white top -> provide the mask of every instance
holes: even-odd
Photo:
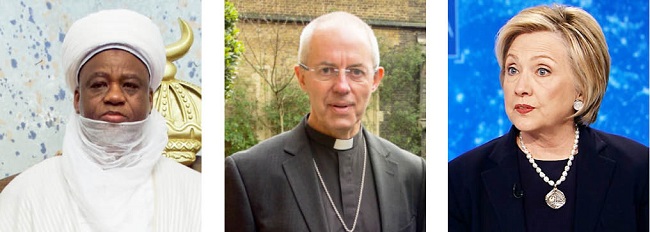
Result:
[[[16,177],[3,191],[0,195],[0,231],[36,231],[51,232],[67,231],[72,232],[88,230],[84,223],[77,204],[72,197],[62,171],[62,157],[53,157],[33,166]],[[191,231],[200,231],[201,223],[201,174],[166,157],[161,157],[153,169],[152,177],[154,200],[154,210],[151,228],[155,231]]]

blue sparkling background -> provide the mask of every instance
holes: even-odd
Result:
[[[177,78],[200,86],[202,81],[201,72],[201,0],[168,0],[150,1],[128,0],[94,1],[52,0],[21,0],[11,1],[1,0],[0,6],[0,178],[18,173],[39,162],[56,154],[61,148],[67,119],[73,109],[72,105],[73,93],[69,91],[65,83],[61,59],[61,45],[67,30],[74,21],[88,14],[102,9],[125,8],[139,12],[151,18],[159,27],[165,44],[173,43],[181,37],[178,18],[185,20],[194,29],[194,43],[186,55],[173,63],[178,67]]]
[[[597,120],[591,127],[630,138],[644,144],[648,145],[648,15],[648,1],[636,1],[630,0],[608,1],[585,0],[579,1],[528,1],[507,0],[489,1],[461,0],[457,1],[449,0],[449,12],[449,41],[456,46],[449,46],[448,78],[448,136],[449,140],[448,161],[467,151],[506,133],[512,125],[504,112],[503,96],[498,77],[499,69],[494,53],[494,46],[497,30],[522,9],[536,5],[558,3],[580,7],[592,14],[602,27],[608,44],[612,63],[609,82]]]

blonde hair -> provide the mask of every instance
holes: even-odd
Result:
[[[502,85],[505,72],[504,61],[509,48],[516,37],[522,34],[543,31],[558,33],[563,39],[568,52],[573,74],[576,78],[576,91],[583,96],[584,107],[570,116],[579,124],[588,125],[595,122],[608,82],[610,67],[610,57],[607,44],[601,28],[597,21],[587,12],[580,8],[555,4],[551,6],[542,5],[524,9],[508,21],[498,32],[495,47],[496,56],[500,69],[500,81]]]

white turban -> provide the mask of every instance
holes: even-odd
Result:
[[[90,14],[74,22],[65,36],[62,47],[63,52],[62,59],[68,86],[73,93],[79,84],[78,74],[81,68],[89,59],[100,52],[111,49],[118,49],[126,51],[132,54],[142,61],[148,69],[150,77],[150,88],[153,92],[158,88],[163,77],[166,60],[165,49],[159,28],[147,17],[133,11],[121,9],[105,10]]]

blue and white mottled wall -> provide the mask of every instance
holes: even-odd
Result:
[[[160,0],[152,1],[130,0],[79,1],[67,0],[32,0],[0,2],[0,116],[0,178],[17,173],[53,155],[61,149],[66,119],[72,111],[72,93],[66,88],[60,55],[61,44],[70,25],[76,20],[88,14],[102,9],[125,8],[139,12],[151,18],[159,27],[166,45],[172,43],[181,37],[178,22],[178,18],[185,20],[194,29],[195,41],[187,55],[175,62],[178,69],[177,78],[196,84],[201,86],[201,0]]]
[[[448,116],[449,160],[475,147],[506,133],[511,125],[505,113],[503,105],[503,93],[500,87],[498,78],[499,68],[494,55],[494,44],[497,31],[510,18],[524,8],[536,5],[552,3],[554,1],[508,0],[485,1],[465,0],[449,0],[449,48],[448,71],[449,75],[448,96],[449,115]],[[556,2],[580,7],[591,13],[603,28],[612,60],[609,84],[603,100],[597,121],[592,127],[616,134],[622,135],[648,145],[648,96],[648,1],[624,0],[613,1],[599,0],[558,1]]]

